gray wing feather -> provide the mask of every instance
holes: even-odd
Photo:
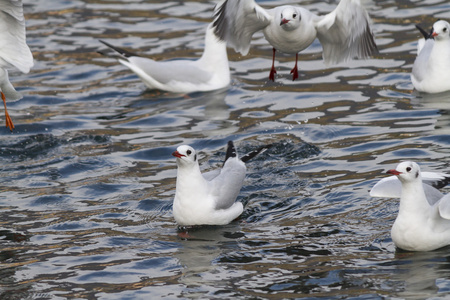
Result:
[[[384,178],[375,184],[375,185],[370,191],[370,197],[393,198],[401,198],[402,185],[396,176],[390,176],[385,178]],[[425,194],[431,206],[444,196],[441,192],[432,186],[430,184],[436,184],[436,182],[445,179],[445,174],[429,172],[423,172],[422,177]]]
[[[237,51],[245,55],[249,52],[251,39],[254,33],[263,29],[270,24],[272,17],[268,12],[268,11],[259,6],[254,0],[227,0],[221,2],[216,6],[215,13],[216,18],[213,24],[215,27],[215,33],[220,39],[225,41]]]
[[[237,197],[243,184],[245,178],[246,168],[244,163],[237,158],[229,158],[225,163],[223,168],[220,170],[220,174],[213,179],[210,183],[211,193],[216,200],[216,209],[226,209],[230,207],[234,204]]]
[[[355,57],[362,58],[367,58],[378,51],[369,23],[370,19],[366,11],[361,5],[359,0],[341,0],[335,10],[317,20],[321,20],[316,24],[317,36],[323,47],[323,57],[325,64],[332,64],[341,62]]]
[[[127,59],[129,63],[140,69],[146,74],[162,84],[166,84],[171,81],[176,81],[194,83],[194,84],[207,82],[211,78],[212,74],[203,70],[196,65],[196,61],[186,60],[160,61],[160,62],[146,58],[133,56],[128,58]]]
[[[28,73],[33,64],[33,58],[30,49],[26,43],[25,20],[23,15],[22,0],[2,0],[0,4],[0,67],[7,68],[15,67],[24,73]]]
[[[448,194],[446,195],[440,199],[438,206],[441,217],[446,219],[450,220],[450,194]]]

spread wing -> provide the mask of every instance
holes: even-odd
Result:
[[[22,0],[2,0],[0,3],[0,67],[5,68],[10,68],[15,67],[24,73],[28,73],[33,64],[33,59],[31,51],[26,43],[25,20],[23,14]]]
[[[444,196],[437,188],[443,187],[449,183],[449,178],[450,178],[447,174],[430,172],[421,172],[424,188],[425,194],[430,205],[435,203]],[[370,197],[393,198],[401,198],[401,193],[402,187],[401,183],[396,176],[390,176],[380,180],[375,185],[370,191]]]
[[[317,36],[323,48],[323,57],[325,64],[332,64],[341,62],[355,57],[360,58],[367,58],[378,51],[370,26],[370,19],[366,11],[361,5],[359,0],[341,0],[335,10],[328,14],[317,19],[319,20],[316,24]]]
[[[250,44],[252,36],[255,32],[261,30],[270,24],[272,17],[269,12],[261,7],[253,0],[225,0],[218,4],[215,9],[215,20],[213,24],[215,27],[215,33],[220,39],[225,41],[237,51],[245,55],[249,52]]]

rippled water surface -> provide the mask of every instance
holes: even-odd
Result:
[[[212,15],[214,1],[171,1],[25,0],[24,10],[27,21],[27,40],[34,55],[35,65],[30,74],[10,73],[13,83],[24,95],[24,99],[9,104],[9,111],[16,126],[12,135],[3,125],[0,130],[0,299],[146,299],[169,298],[297,298],[324,299],[361,298],[369,299],[450,297],[450,255],[446,249],[425,253],[398,252],[389,236],[398,208],[398,199],[372,199],[367,191],[402,159],[417,160],[426,171],[450,172],[450,94],[427,96],[413,93],[409,77],[420,33],[414,28],[414,23],[429,28],[437,18],[450,19],[450,5],[447,0],[405,1],[366,1],[380,53],[365,61],[356,61],[326,68],[321,61],[321,47],[317,41],[300,55],[300,80],[292,82],[289,73],[295,57],[278,55],[276,83],[267,81],[273,51],[261,35],[256,35],[249,55],[244,57],[229,49],[232,83],[228,90],[184,95],[147,90],[137,77],[113,59],[102,56],[95,51],[105,50],[99,39],[159,60],[179,57],[198,58],[202,51],[204,30]],[[171,210],[175,189],[176,165],[172,152],[181,144],[189,144],[199,150],[202,170],[209,170],[221,165],[227,140],[234,140],[241,155],[263,144],[273,143],[274,147],[248,164],[248,175],[238,199],[247,205],[240,219],[227,226],[178,231]],[[321,14],[331,11],[338,1],[259,1],[267,7],[294,2]]]

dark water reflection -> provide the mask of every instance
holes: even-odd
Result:
[[[292,82],[289,74],[294,57],[278,55],[278,80],[274,83],[267,81],[272,51],[260,34],[246,58],[229,50],[233,78],[230,90],[182,95],[146,90],[138,78],[119,64],[96,53],[103,48],[98,38],[160,60],[181,57],[197,58],[202,51],[204,30],[215,2],[203,1],[54,1],[38,0],[25,3],[29,43],[35,58],[35,66],[30,74],[11,73],[12,82],[26,97],[8,106],[16,127],[12,135],[6,128],[0,127],[0,299],[122,299],[203,298],[410,299],[443,298],[450,296],[450,278],[448,249],[424,253],[397,252],[390,238],[390,227],[395,218],[398,202],[394,199],[371,199],[367,192],[387,169],[406,159],[415,159],[425,170],[448,172],[450,143],[449,94],[421,95],[412,92],[409,74],[415,55],[416,41],[420,34],[413,28],[416,22],[428,27],[438,18],[450,19],[450,4],[446,1],[364,1],[373,19],[380,54],[367,61],[354,61],[326,69],[322,62],[318,41],[300,55],[300,81]],[[190,144],[199,150],[202,169],[208,170],[221,164],[226,142],[234,139],[240,153],[245,153],[262,144],[273,143],[272,149],[249,163],[247,178],[239,198],[247,206],[241,218],[228,226],[178,230],[172,216],[171,208],[175,187],[176,165],[171,153],[179,144]],[[333,10],[336,2],[298,1],[302,5],[321,14]],[[287,1],[263,1],[266,6],[281,5]]]

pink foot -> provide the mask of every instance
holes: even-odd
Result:
[[[274,66],[275,58],[276,49],[274,47],[273,50],[273,57],[271,70],[269,75],[269,79],[273,81],[275,81],[275,74],[277,73]]]
[[[296,55],[296,59],[294,68],[292,69],[290,73],[293,74],[293,81],[295,81],[298,77],[298,68],[297,64],[298,60],[298,52]]]

